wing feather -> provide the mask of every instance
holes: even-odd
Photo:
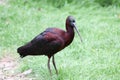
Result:
[[[19,52],[21,56],[34,55],[43,55],[52,56],[57,52],[64,48],[64,44],[65,44],[63,39],[56,33],[51,30],[53,29],[48,28],[50,29],[47,29],[43,32],[41,33],[28,43],[25,45],[18,48],[18,54]]]
[[[54,34],[50,32],[44,32],[42,33],[37,36],[30,42],[31,44],[29,47],[29,49],[32,49],[31,53],[29,54],[34,55],[44,55],[42,54],[47,55],[51,55],[59,51],[62,46],[62,42],[63,42],[61,38],[56,34]]]

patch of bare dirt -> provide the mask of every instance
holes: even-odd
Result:
[[[16,59],[11,56],[4,56],[0,61],[0,80],[34,80],[32,78],[28,78],[27,75],[28,75],[33,71],[31,69],[23,72],[24,73],[16,73],[15,70],[17,69],[19,64]]]
[[[0,0],[0,5],[6,5],[6,0]]]

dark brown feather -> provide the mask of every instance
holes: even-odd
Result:
[[[43,32],[37,36],[31,41],[25,45],[19,48],[18,49],[18,53],[20,53],[21,57],[24,57],[28,55],[46,55],[50,57],[56,53],[56,52],[60,51],[62,46],[64,46],[64,40],[59,36],[60,35],[52,31],[53,28],[49,28],[47,29]]]

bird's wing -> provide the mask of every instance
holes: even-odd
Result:
[[[64,40],[63,42],[63,38],[62,40],[61,37],[58,35],[54,33],[50,32],[44,32],[42,33],[37,36],[29,43],[31,43],[31,47],[30,45],[31,49],[32,49],[38,54],[39,51],[39,54],[43,54],[48,55],[52,53],[52,54],[57,52],[62,48]]]

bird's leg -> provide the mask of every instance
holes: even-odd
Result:
[[[52,74],[51,75],[50,63],[50,58],[52,57],[48,57],[48,68],[49,70],[51,76]]]
[[[53,64],[56,71],[57,76],[58,74],[58,72],[55,64],[54,57],[53,55],[52,60]]]

